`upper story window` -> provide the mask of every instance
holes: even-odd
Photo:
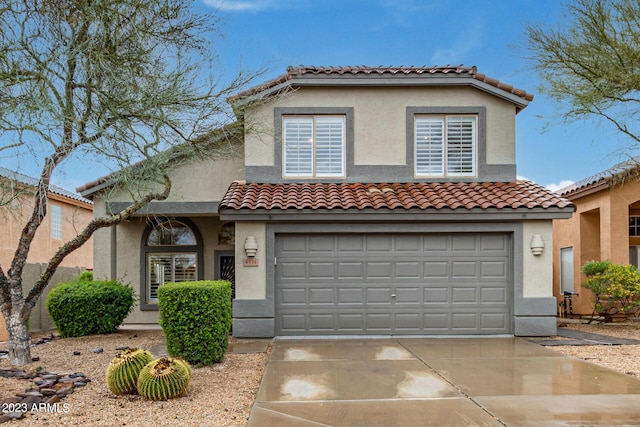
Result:
[[[629,219],[629,236],[635,237],[640,236],[640,216],[630,216]]]
[[[477,115],[421,115],[415,117],[415,174],[419,177],[433,177],[437,176],[448,177],[467,177],[476,175],[477,139]]]
[[[62,239],[62,230],[63,220],[62,211],[62,207],[54,205],[50,205],[51,219],[51,238],[56,239]]]
[[[283,177],[343,177],[345,173],[345,116],[316,115],[314,116],[287,116],[282,118],[283,140]]]

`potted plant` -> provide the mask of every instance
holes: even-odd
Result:
[[[637,312],[640,306],[640,274],[634,266],[613,264],[609,261],[589,261],[582,266],[582,271],[586,276],[586,280],[583,286],[594,293],[594,310],[608,322],[625,320],[628,314]]]

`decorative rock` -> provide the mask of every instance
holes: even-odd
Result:
[[[67,396],[69,394],[73,393],[73,387],[65,387],[56,391],[56,395],[62,398]]]
[[[81,381],[78,381],[74,382],[75,387],[82,387],[86,386],[86,383],[85,383]]]
[[[39,398],[43,397],[43,394],[37,391],[27,391],[29,392],[21,393],[16,393],[16,396],[23,398],[34,397],[39,397]]]
[[[56,394],[56,390],[51,388],[44,388],[39,391],[46,397],[47,396],[52,396]]]
[[[17,397],[9,397],[4,399],[3,398],[2,403],[3,405],[10,404],[20,403],[22,400],[21,398]]]
[[[93,353],[94,353],[98,354],[103,352],[103,348],[99,347],[98,347],[94,349],[93,348]]]
[[[0,415],[0,424],[6,423],[12,420],[12,418],[7,414],[3,414],[5,415]]]
[[[8,416],[12,419],[18,419],[22,418],[23,414],[22,412],[11,412],[13,413],[8,413]]]
[[[53,395],[47,400],[45,400],[45,403],[49,405],[60,402],[61,400],[61,398],[57,395]]]

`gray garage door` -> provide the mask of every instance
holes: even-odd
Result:
[[[278,335],[435,334],[503,334],[511,332],[510,237],[506,234],[351,234],[319,235],[276,235],[276,331]]]

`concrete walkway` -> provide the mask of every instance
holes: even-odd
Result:
[[[511,338],[415,339],[328,340],[276,340],[248,423],[249,427],[364,426],[510,426],[640,425],[640,380],[575,358],[571,358],[522,339]]]

